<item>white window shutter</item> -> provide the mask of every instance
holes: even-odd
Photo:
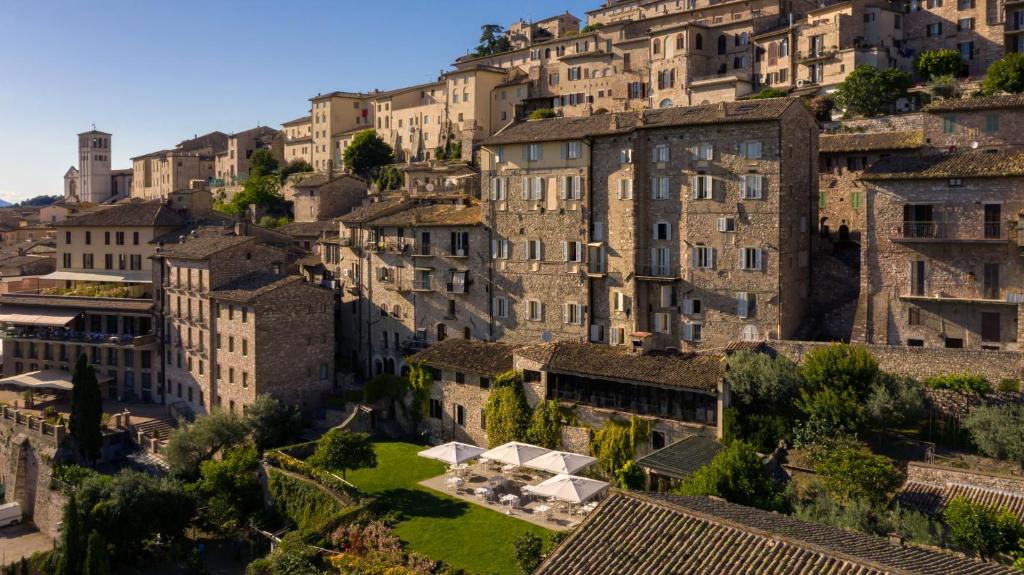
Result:
[[[618,185],[617,195],[617,199],[621,200],[624,198],[624,194],[625,180],[619,180]]]
[[[529,159],[529,150],[530,146],[529,144],[525,144],[523,145],[522,146],[522,160],[524,161],[528,161]]]
[[[563,240],[562,245],[563,261],[569,261],[568,252],[568,246],[569,242]]]
[[[560,145],[560,159],[565,160],[567,157],[567,151],[568,143],[563,141]]]
[[[546,197],[547,179],[548,178],[538,177],[537,180],[539,192],[539,200],[544,201]]]
[[[658,180],[656,176],[651,176],[649,185],[651,198],[656,200],[658,196]]]
[[[693,300],[689,298],[685,298],[683,301],[683,314],[693,314]]]
[[[582,198],[582,193],[583,187],[582,183],[583,181],[581,176],[573,176],[573,187],[574,193],[573,195],[574,199],[578,199]]]
[[[491,200],[497,200],[498,196],[499,181],[498,177],[491,180]]]
[[[498,252],[498,240],[492,240],[491,243],[491,254],[492,258],[497,258]]]
[[[748,309],[747,294],[743,292],[739,292],[737,296],[737,317],[746,319],[748,315]]]
[[[593,233],[593,240],[600,241],[604,241],[604,222],[594,222]]]
[[[727,228],[727,224],[726,219],[725,217],[719,217],[718,220],[718,231],[721,232],[725,232]]]
[[[747,182],[748,176],[742,174],[739,179],[740,181],[740,195],[741,199],[747,199],[748,197],[747,186]]]
[[[538,241],[538,259],[540,260],[544,260],[544,242],[542,241]]]
[[[532,183],[532,178],[526,177],[521,179],[522,191],[522,200],[530,200],[530,190]]]
[[[709,268],[714,269],[716,266],[716,258],[717,248],[710,248],[709,254],[710,254],[709,261],[710,259]]]
[[[571,323],[570,312],[570,304],[566,303],[563,306],[563,323]]]
[[[527,240],[523,242],[523,260],[530,260],[530,248],[531,240]]]
[[[766,269],[766,255],[765,250],[761,249],[757,249],[757,269],[762,271]]]
[[[661,286],[661,307],[670,307],[671,303],[672,286]]]
[[[684,324],[682,331],[683,331],[682,336],[683,340],[688,341],[693,341],[692,330],[692,324]]]
[[[564,200],[567,199],[568,192],[567,188],[568,186],[568,177],[559,177],[558,180],[560,199]]]
[[[633,180],[634,179],[630,178],[626,180],[626,191],[627,199],[633,199]]]

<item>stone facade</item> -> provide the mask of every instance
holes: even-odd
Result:
[[[311,222],[331,219],[349,212],[354,207],[360,205],[367,195],[368,185],[366,181],[355,176],[344,174],[334,178],[325,180],[316,175],[303,177],[300,173],[290,179],[284,196],[293,202],[294,222]]]
[[[131,197],[146,199],[165,199],[171,192],[190,188],[191,180],[202,180],[209,183],[216,179],[216,155],[227,148],[228,136],[221,132],[213,132],[180,143],[173,149],[160,151],[132,158]]]
[[[51,489],[51,475],[53,459],[61,442],[52,433],[46,434],[16,422],[14,410],[4,407],[0,422],[0,484],[6,488],[6,502],[18,502],[21,506],[23,514],[42,532],[53,539],[59,537],[59,528],[66,499],[60,491]]]

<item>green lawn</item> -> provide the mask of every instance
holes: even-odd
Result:
[[[478,573],[513,574],[517,571],[513,557],[513,540],[529,530],[547,539],[551,532],[545,529],[489,509],[419,486],[418,482],[444,473],[444,464],[416,456],[423,446],[399,442],[376,443],[378,462],[377,468],[348,472],[348,480],[362,490],[376,495],[381,502],[401,513],[403,518],[395,529],[408,548],[455,567]]]

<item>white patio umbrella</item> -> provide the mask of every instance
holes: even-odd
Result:
[[[584,502],[605,491],[609,488],[609,483],[601,481],[563,474],[559,474],[535,486],[531,486],[526,489],[537,496],[550,497],[566,502],[576,504]]]
[[[436,460],[452,465],[460,464],[480,456],[485,450],[475,446],[458,442],[449,442],[417,453],[419,456]]]
[[[509,442],[481,454],[481,457],[494,461],[517,466],[521,466],[526,462],[548,452],[548,449],[528,444],[516,442]]]
[[[593,457],[562,451],[551,451],[526,462],[523,466],[556,474],[574,474],[593,465],[597,460]]]

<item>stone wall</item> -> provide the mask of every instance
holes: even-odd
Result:
[[[1004,378],[1020,378],[1022,374],[1022,353],[1016,352],[935,348],[921,348],[898,346],[868,345],[865,346],[878,362],[881,369],[891,373],[922,379],[937,375],[962,372],[966,371],[983,375],[990,381],[997,382]],[[808,352],[830,344],[818,342],[784,341],[772,341],[767,344],[770,349],[800,364]]]
[[[861,118],[844,120],[835,126],[839,132],[878,132],[901,131],[922,131],[924,114],[920,113],[912,114],[890,115],[873,118]]]
[[[1004,491],[1014,493],[1024,493],[1024,477],[1014,477],[983,472],[945,467],[912,462],[907,465],[907,481],[912,482],[938,486],[943,486],[949,483],[955,483],[976,486],[981,488]]]
[[[0,421],[0,484],[6,488],[6,502],[20,502],[26,520],[31,520],[39,530],[51,537],[58,537],[57,525],[61,520],[65,499],[61,493],[50,489],[51,464],[58,448],[55,438],[14,419],[2,417]],[[5,412],[12,411],[4,408]]]

